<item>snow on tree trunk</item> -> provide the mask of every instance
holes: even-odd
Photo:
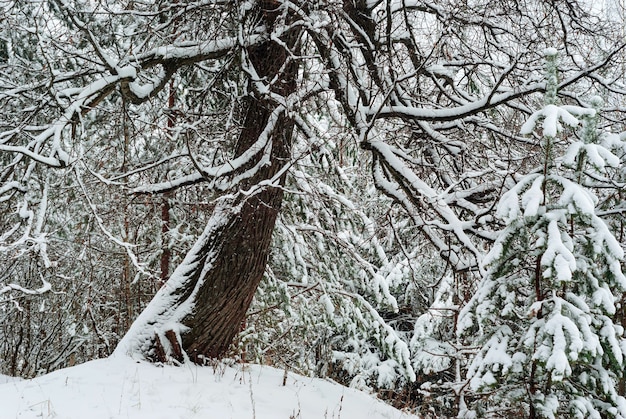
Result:
[[[248,96],[245,120],[235,150],[236,157],[248,151],[262,135],[267,135],[271,143],[270,159],[255,170],[253,176],[238,183],[236,189],[220,198],[203,233],[169,280],[133,325],[115,352],[130,353],[161,362],[190,360],[197,362],[223,355],[228,349],[233,339],[241,329],[248,308],[265,271],[273,229],[283,196],[282,186],[285,175],[281,170],[289,159],[294,125],[283,112],[276,112],[278,106],[260,91],[259,97]],[[250,91],[259,80],[273,81],[271,92],[284,97],[294,92],[296,88],[297,64],[289,59],[284,46],[274,41],[268,41],[247,50],[250,68],[257,74],[251,77]],[[277,14],[270,9],[262,11],[268,25],[273,25]],[[292,32],[282,40],[289,47],[293,47],[298,36],[296,32]],[[258,165],[263,154],[261,149],[258,159],[245,166],[235,176]]]

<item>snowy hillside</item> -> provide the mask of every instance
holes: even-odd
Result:
[[[94,361],[78,366],[57,371],[32,380],[6,382],[0,381],[0,409],[2,418],[15,418],[108,419],[113,418],[186,419],[190,418],[215,419],[256,419],[379,418],[408,419],[416,417],[397,410],[361,392],[319,379],[313,379],[289,373],[284,386],[284,372],[270,367],[254,365],[212,368],[191,366],[177,367],[166,366],[160,367],[144,362],[139,363],[129,358],[118,357]]]

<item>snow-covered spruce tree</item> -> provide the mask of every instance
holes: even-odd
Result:
[[[626,137],[626,133],[616,134],[606,133],[599,138],[601,144],[620,158],[620,166],[616,168],[610,168],[600,176],[594,176],[594,186],[598,186],[603,194],[600,196],[600,200],[597,212],[609,226],[622,246],[623,250],[626,246]],[[623,295],[621,300],[616,318],[621,325],[626,328],[626,295]],[[621,395],[626,395],[626,376],[621,378],[619,389]]]
[[[484,262],[490,269],[475,294],[461,314],[459,328],[468,336],[476,332],[481,347],[468,369],[468,379],[476,398],[473,410],[460,411],[460,416],[504,417],[514,415],[535,418],[575,417],[579,418],[626,417],[626,400],[617,393],[617,382],[623,373],[625,347],[622,327],[615,323],[616,305],[626,284],[621,268],[622,249],[606,225],[595,213],[596,197],[581,184],[586,169],[599,170],[617,163],[617,158],[597,142],[596,113],[593,109],[557,105],[557,51],[549,48],[546,52],[547,81],[545,107],[532,115],[522,128],[522,133],[529,134],[535,130],[540,134],[543,154],[543,168],[525,176],[500,199],[497,215],[507,224]],[[557,138],[565,129],[580,123],[575,116],[583,116],[582,141],[573,141],[564,159],[558,159]]]

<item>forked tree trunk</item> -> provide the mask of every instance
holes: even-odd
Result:
[[[293,123],[283,114],[274,126],[270,136],[272,143],[271,164],[264,166],[251,178],[239,185],[238,191],[233,191],[219,200],[204,232],[165,285],[133,325],[115,352],[139,353],[149,359],[160,361],[183,360],[187,358],[195,362],[222,356],[239,332],[247,310],[264,273],[269,253],[271,237],[283,195],[282,186],[284,175],[280,177],[279,186],[254,187],[261,182],[275,176],[290,157]],[[269,41],[248,50],[250,60],[260,77],[269,80],[278,77],[272,88],[273,92],[286,96],[296,90],[297,63],[287,61],[287,51],[277,43]],[[249,97],[244,124],[236,147],[235,156],[240,154],[254,144],[265,129],[275,106],[267,101]],[[266,10],[263,14],[269,25],[273,24],[274,17]],[[290,39],[282,40],[289,45],[294,45],[297,34],[292,34]],[[255,189],[259,190],[251,194],[238,193]]]

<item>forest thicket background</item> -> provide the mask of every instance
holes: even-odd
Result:
[[[228,305],[231,293],[215,304],[200,290],[205,283],[237,285],[250,276],[235,255],[261,255],[248,270],[259,274],[260,285],[248,284],[237,310],[246,310],[245,319],[230,323],[237,336],[223,356],[281,367],[376,391],[393,404],[437,417],[476,416],[626,415],[622,356],[624,345],[623,267],[626,179],[624,8],[621,2],[481,0],[171,1],[0,1],[0,373],[30,377],[110,354],[119,346],[156,361],[183,362],[211,355],[214,346],[195,344],[214,332],[195,332],[206,319],[232,319],[203,308]],[[123,337],[158,291],[167,288],[134,327],[132,334]],[[595,373],[582,377],[589,364]]]

